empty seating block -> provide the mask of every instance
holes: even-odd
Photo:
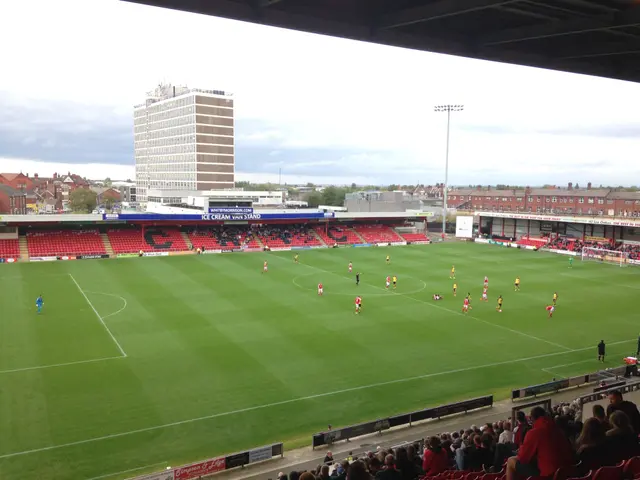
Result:
[[[521,237],[516,243],[519,245],[526,246],[541,247],[545,246],[548,242],[548,239],[544,239],[525,237]]]
[[[11,258],[15,259],[20,257],[19,243],[18,239],[0,239],[0,258],[7,259]]]
[[[99,233],[97,230],[72,230],[74,231],[29,232],[27,235],[27,243],[29,255],[33,257],[56,256],[93,255],[97,255],[106,254],[105,246]]]
[[[426,242],[430,241],[428,237],[425,234],[421,233],[403,233],[401,235],[404,240],[408,242]]]
[[[381,243],[402,242],[403,238],[393,229],[387,226],[373,225],[366,225],[362,226],[357,226],[353,228],[361,235],[367,243]]]

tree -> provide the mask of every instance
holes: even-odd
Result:
[[[343,206],[347,189],[333,186],[329,186],[322,191],[322,197],[323,205],[334,206]]]
[[[308,196],[306,201],[308,202],[309,207],[317,207],[322,204],[323,204],[323,195],[318,192],[311,192]]]
[[[107,187],[111,187],[112,183],[112,179],[111,181],[110,177],[107,177],[104,181],[104,186]]]
[[[113,207],[114,203],[115,203],[113,198],[109,197],[106,197],[104,201],[105,208],[110,211]]]
[[[88,189],[79,188],[74,190],[69,194],[70,206],[71,210],[75,213],[90,213],[97,207],[97,193]]]

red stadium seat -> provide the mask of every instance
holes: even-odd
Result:
[[[587,474],[581,477],[572,477],[566,480],[591,480],[593,472],[591,471],[590,470]]]
[[[354,227],[354,230],[368,243],[374,244],[377,243],[384,243],[401,242],[405,240],[394,230],[390,227],[381,225],[359,225]]]
[[[0,242],[0,258],[5,259],[16,259],[20,257],[19,239],[2,239]]]
[[[106,250],[101,237],[97,229],[84,229],[80,230],[44,231],[27,232],[27,240],[28,252],[31,257],[62,256],[99,255],[106,254]]]
[[[523,237],[516,241],[515,243],[519,245],[526,246],[539,247],[537,248],[547,245],[549,239],[534,238],[523,236]]]
[[[608,466],[602,467],[596,471],[593,476],[593,480],[622,480],[624,468],[623,464],[615,466]]]
[[[640,475],[640,457],[635,457],[628,460],[625,464],[623,470],[623,474],[624,478],[634,478]]]
[[[316,233],[320,236],[327,245],[332,246],[336,243],[340,245],[358,244],[362,244],[363,242],[356,232],[350,228],[345,226],[337,227],[339,226],[330,226],[325,232],[325,228],[319,226],[315,228]]]
[[[113,250],[115,254],[128,253],[137,253],[142,250],[143,252],[164,251],[187,251],[189,248],[181,234],[177,228],[167,228],[151,227],[143,232],[141,228],[111,229],[107,234]]]
[[[259,231],[259,237],[262,243],[270,248],[322,246],[322,243],[314,233],[305,229],[272,228]]]
[[[487,473],[481,476],[479,480],[498,480],[502,477],[503,473],[501,472],[499,473]]]
[[[403,233],[401,234],[400,234],[404,241],[411,242],[426,242],[430,241],[429,239],[425,234],[421,233]]]
[[[557,470],[552,480],[566,480],[570,478],[579,476],[581,472],[580,471],[580,465],[575,465],[567,467],[562,467]]]

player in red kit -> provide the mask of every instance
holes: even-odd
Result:
[[[484,278],[484,288],[485,290],[488,289],[488,278],[486,275]]]
[[[264,261],[263,268],[263,273],[266,273],[268,270],[268,262],[266,261]]]
[[[323,285],[324,284],[320,283],[318,285],[318,295],[322,296],[323,294]]]
[[[551,305],[550,305],[546,307],[546,311],[548,312],[548,318],[552,318],[553,314],[555,310],[555,306]]]
[[[355,300],[355,313],[358,314],[359,314],[362,308],[362,300],[360,296],[357,296]]]
[[[388,275],[386,278],[385,285],[386,285],[386,289],[390,289],[389,288],[391,282],[391,279]]]
[[[483,288],[482,299],[483,301],[488,302],[488,298],[487,287],[485,287]]]
[[[351,273],[352,273],[352,264],[350,261],[348,267],[348,272]]]
[[[467,313],[469,308],[469,300],[467,296],[464,300],[462,311],[463,313]]]

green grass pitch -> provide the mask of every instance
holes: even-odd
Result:
[[[423,246],[300,251],[300,264],[293,263],[293,252],[282,252],[4,265],[0,272],[0,478],[80,480],[148,466],[151,471],[275,441],[287,441],[289,446],[310,444],[311,434],[330,425],[340,426],[489,393],[506,398],[510,389],[598,369],[595,344],[602,339],[609,343],[607,366],[619,366],[624,355],[634,354],[640,325],[636,301],[640,287],[640,270],[576,261],[571,270],[564,256],[470,244],[454,243]],[[453,299],[449,271],[455,263],[459,295]],[[385,276],[398,275],[397,291],[384,291]],[[560,297],[552,320],[545,310],[556,290]],[[474,296],[469,316],[460,314],[465,293]],[[362,274],[360,287],[346,269],[350,260]],[[481,302],[483,276],[489,276],[489,303]],[[356,293],[363,296],[363,313],[355,316],[353,306]],[[35,298],[44,295],[44,312],[36,316]],[[504,295],[504,312],[496,312],[496,296]],[[514,277],[521,276],[522,290],[514,293]],[[315,286],[323,282],[326,295],[318,297]],[[269,273],[262,274],[262,261],[269,260]],[[444,301],[433,302],[432,294],[444,294]]]

